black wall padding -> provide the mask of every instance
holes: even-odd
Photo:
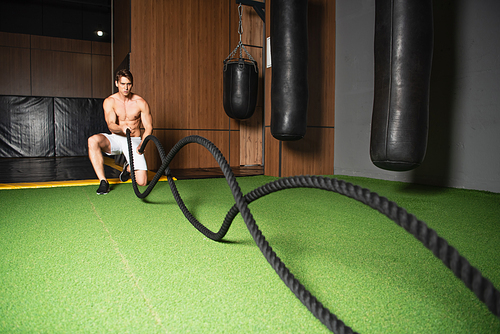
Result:
[[[53,102],[53,98],[31,97],[7,96],[0,96],[0,157],[4,158],[9,157],[52,157],[55,155],[54,144],[54,123]]]
[[[109,133],[104,117],[103,106],[103,99],[77,98],[54,98],[54,105],[55,135],[55,150],[56,156],[62,157],[73,156],[84,156],[88,154],[88,149],[87,138],[96,133],[105,132]]]
[[[0,157],[4,158],[25,157],[51,157],[84,156],[88,154],[87,138],[96,133],[109,131],[106,124],[102,107],[103,99],[61,98],[39,97],[0,96]]]
[[[250,118],[254,113],[257,101],[258,89],[258,71],[257,64],[249,60],[240,58],[224,62],[223,81],[223,105],[226,113],[230,118],[241,120]]]
[[[306,132],[307,124],[308,90],[307,72],[308,52],[308,33],[307,14],[308,4],[307,0],[272,0],[271,5],[271,46],[272,68],[271,101],[271,133],[277,140],[297,140],[303,138]]]
[[[379,168],[395,171],[404,171],[413,169],[419,166],[424,159],[427,145],[429,110],[429,100],[430,80],[433,46],[433,31],[432,0],[375,0],[375,41],[374,46],[375,68],[375,80],[370,149],[371,160]]]

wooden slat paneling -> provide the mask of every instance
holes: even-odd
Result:
[[[229,161],[230,166],[240,166],[240,135],[239,131],[230,131],[230,156],[225,158]]]
[[[92,54],[99,55],[106,55],[110,56],[111,54],[111,45],[110,43],[102,42],[98,42],[92,41]]]
[[[242,25],[243,30],[242,37],[242,43],[246,45],[257,46],[263,47],[263,43],[264,23],[252,7],[248,6],[243,6]]]
[[[228,51],[228,4],[220,1],[189,1],[175,2],[153,1],[137,1],[132,1],[132,26],[138,28],[132,30],[131,70],[134,74],[136,91],[149,101],[155,117],[155,126],[164,128],[219,129],[227,129],[229,124],[222,105],[222,63]]]
[[[263,131],[262,116],[263,108],[259,106],[256,109],[253,116],[246,120],[240,121],[240,165],[262,165],[262,149]]]
[[[265,74],[265,91],[264,93],[265,97],[264,104],[265,110],[264,119],[265,125],[266,127],[270,127],[271,121],[271,89],[270,89],[272,82],[272,68],[267,68]]]
[[[222,85],[223,61],[229,52],[229,30],[228,2],[215,0],[205,1],[186,1],[132,0],[131,7],[132,30],[131,39],[131,70],[134,75],[134,91],[145,98],[150,104],[155,128],[171,129],[214,130],[226,130],[226,140],[229,139],[229,120],[223,109],[222,100]],[[193,156],[193,160],[181,160],[190,164],[199,158]]]
[[[262,53],[263,49],[259,47],[251,47],[247,46],[246,48],[247,50],[257,63],[258,67],[259,75],[259,79],[258,84],[259,86],[257,98],[257,106],[261,106],[262,108],[264,101],[264,78],[265,66],[262,61],[263,60]],[[245,58],[247,58],[246,55]]]
[[[94,42],[61,38],[6,33],[0,32],[0,90],[0,94],[7,95],[45,96],[64,97],[105,97],[111,94],[111,74],[110,43]],[[100,56],[91,56],[91,52]]]
[[[0,46],[0,95],[24,95],[29,96],[31,95],[30,74],[30,50],[25,48],[6,47]]]
[[[239,120],[236,120],[228,117],[229,121],[229,125],[231,130],[239,130],[240,128],[240,124]]]
[[[130,52],[131,48],[130,41],[131,36],[130,31],[131,24],[130,13],[130,0],[112,0],[114,3],[113,9],[114,13],[113,19],[114,23],[114,67],[115,65],[114,71],[120,65]]]
[[[153,135],[159,139],[167,155],[172,147],[181,139],[190,135],[198,135],[208,139],[218,148],[229,162],[229,131],[207,131],[185,130],[155,130]],[[188,144],[182,148],[180,152],[175,157],[170,164],[170,168],[202,168],[219,167],[217,163],[210,152],[204,146],[197,144]],[[161,160],[153,142],[149,143],[146,152],[146,158],[149,170],[157,170],[161,165]]]
[[[112,94],[111,86],[113,80],[111,72],[111,56],[101,55],[92,55],[92,98],[105,98]]]
[[[335,1],[327,0],[308,0],[308,45],[309,43],[308,66],[309,103],[308,106],[308,126],[325,126],[334,127],[335,89]]]
[[[32,95],[37,96],[72,97],[92,97],[91,80],[91,73],[92,69],[91,62],[91,55],[87,54],[31,49]]]
[[[241,165],[251,165],[262,164],[262,160],[263,150],[262,146],[263,134],[263,115],[264,93],[264,70],[262,66],[262,48],[252,47],[247,47],[247,49],[254,59],[257,61],[259,70],[259,87],[257,99],[257,106],[253,115],[248,119],[240,122],[240,149],[241,147],[240,162]],[[261,19],[256,15],[259,20]]]
[[[264,22],[260,18],[252,7],[243,5],[242,8],[242,26],[243,30],[242,35],[242,43],[246,45],[257,46],[263,46],[263,36]],[[230,1],[231,6],[230,10],[231,22],[231,52],[236,47],[239,41],[239,36],[238,31],[239,23],[238,4],[234,1]]]
[[[282,142],[282,171],[281,176],[285,177],[297,175],[333,175],[334,132],[334,128],[314,128],[308,127],[305,137],[298,141]]]
[[[24,48],[30,48],[30,35],[12,33],[0,32],[0,46],[6,46]]]
[[[274,176],[280,176],[280,142],[273,138],[269,127],[265,127],[265,150],[264,173],[265,175]]]
[[[92,51],[92,41],[76,40],[72,39],[41,36],[31,35],[31,48],[34,49],[50,50],[55,51],[73,52],[78,53],[86,53],[90,54]]]

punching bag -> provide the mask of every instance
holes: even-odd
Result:
[[[377,167],[393,171],[406,171],[418,167],[424,159],[427,145],[429,110],[429,100],[430,80],[433,46],[433,33],[432,0],[375,0],[375,37],[374,46],[375,76],[374,99],[371,129],[370,156],[372,161]]]
[[[306,132],[307,122],[308,90],[307,73],[308,51],[307,0],[271,0],[271,46],[272,68],[271,99],[271,133],[277,140],[297,140],[303,138]]]
[[[257,103],[258,83],[258,68],[256,62],[241,58],[237,59],[231,59],[224,61],[223,82],[223,106],[226,113],[230,118],[241,120],[249,118],[253,115]]]

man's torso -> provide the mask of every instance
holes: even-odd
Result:
[[[117,94],[115,94],[110,97],[113,99],[113,109],[117,117],[118,125],[126,125],[130,128],[132,137],[140,137],[141,109],[141,102],[142,98],[139,96],[134,94],[131,98],[126,100],[125,102],[120,100],[117,96]]]

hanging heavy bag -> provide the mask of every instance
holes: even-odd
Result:
[[[257,101],[258,89],[258,68],[257,63],[246,49],[242,42],[242,35],[243,31],[242,20],[242,4],[240,3],[238,7],[239,19],[239,26],[238,30],[239,38],[239,42],[235,49],[232,51],[224,61],[223,84],[223,104],[225,112],[229,117],[240,120],[250,118],[254,113]],[[239,51],[239,58],[232,58]],[[248,59],[243,58],[243,50],[247,56]]]
[[[271,46],[272,68],[271,99],[271,133],[276,139],[285,141],[302,139],[306,133],[307,123],[308,91],[307,72],[308,53],[307,0],[271,0]]]
[[[258,68],[256,62],[241,58],[237,59],[224,60],[223,84],[223,105],[226,113],[230,118],[241,120],[249,118],[253,115],[257,103],[258,87]]]
[[[406,171],[418,167],[424,159],[427,145],[429,110],[429,96],[433,43],[433,33],[432,0],[375,0],[375,41],[374,46],[375,68],[375,76],[374,99],[371,130],[370,155],[372,162],[379,168],[394,171]]]

